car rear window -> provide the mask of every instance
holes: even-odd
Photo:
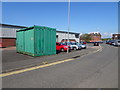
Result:
[[[59,43],[62,45],[67,45],[64,43]]]

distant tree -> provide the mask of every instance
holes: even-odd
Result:
[[[90,42],[91,39],[92,41],[92,38],[90,34],[82,34],[81,36],[81,40],[85,41],[86,42]]]
[[[102,38],[103,41],[109,40],[113,40],[110,38]]]

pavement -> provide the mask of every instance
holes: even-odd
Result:
[[[39,68],[34,68],[34,70],[27,71],[23,70],[24,72],[6,76],[2,78],[2,84],[3,88],[118,88],[118,48],[116,47],[111,46],[103,44],[101,45],[103,49],[101,51],[94,53],[89,54],[84,56],[75,58],[68,61],[56,64],[45,66],[47,67]],[[111,89],[107,89],[105,90],[109,90]],[[119,89],[115,89],[113,90],[117,90]]]
[[[2,51],[2,71],[3,73],[13,71],[22,69],[35,66],[40,65],[46,64],[49,63],[58,61],[67,59],[72,58],[80,57],[87,54],[95,51],[99,49],[99,47],[97,46],[93,46],[92,44],[88,44],[90,45],[87,45],[87,49],[77,50],[79,51],[73,51],[69,53],[64,52],[54,55],[46,56],[34,57],[22,54],[16,53],[16,49],[15,47],[3,48]]]

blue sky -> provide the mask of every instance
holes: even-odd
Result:
[[[2,5],[2,16],[2,20],[4,24],[9,24],[25,26],[31,26],[35,25],[46,26],[54,28],[61,31],[67,31],[68,25],[68,6],[67,8],[68,4],[67,2],[3,2]],[[118,3],[116,2],[71,2],[70,15],[70,31],[73,32],[84,33],[95,32],[99,31],[103,36],[101,37],[110,37],[110,34],[113,33],[117,33],[118,31]]]

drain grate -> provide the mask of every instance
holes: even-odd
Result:
[[[81,56],[75,56],[71,58],[77,58]]]

